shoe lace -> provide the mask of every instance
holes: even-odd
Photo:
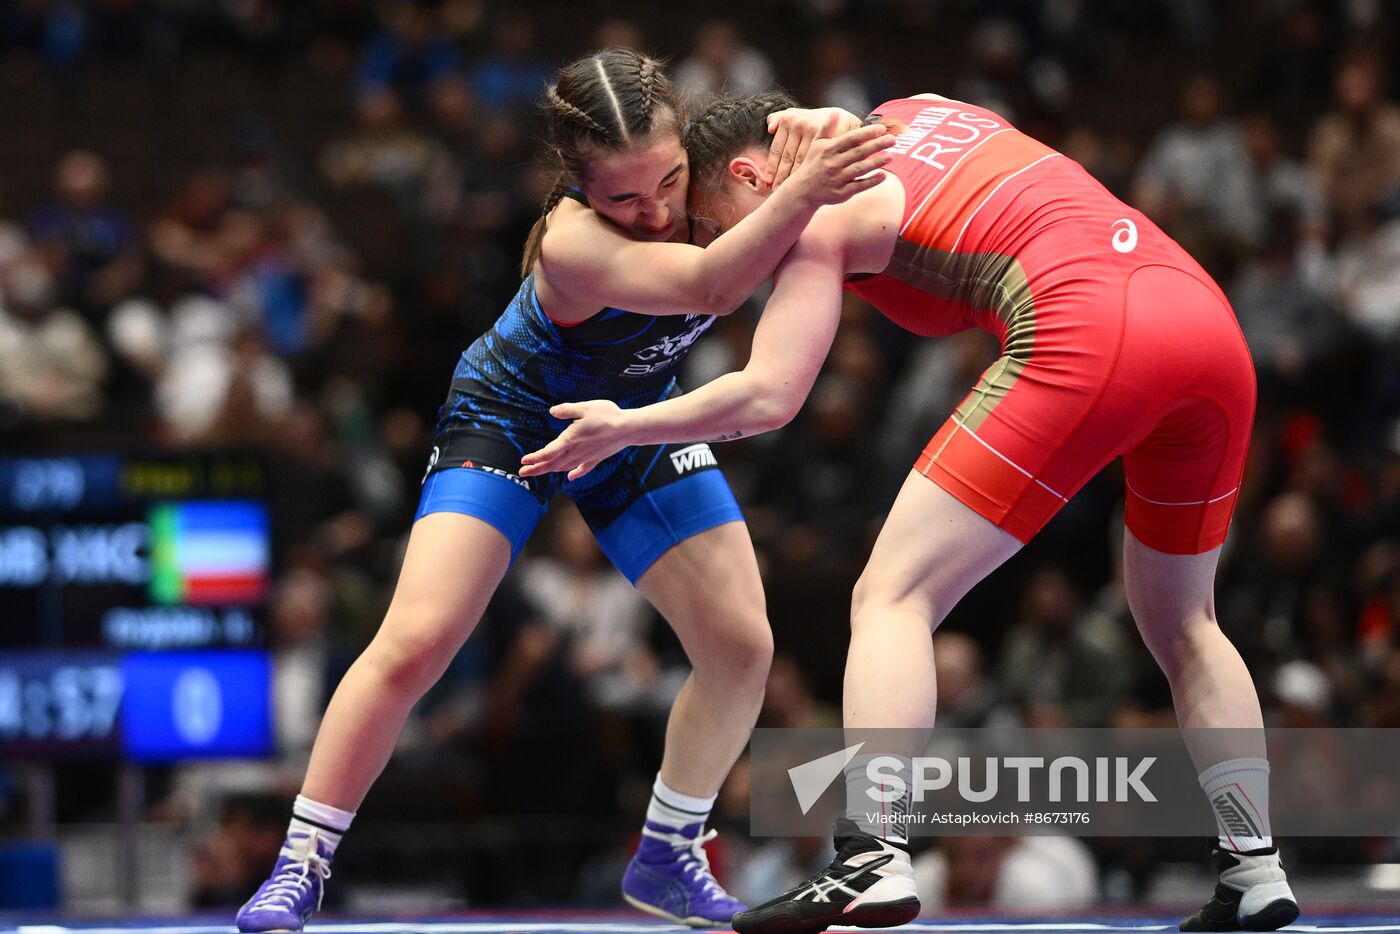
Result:
[[[330,878],[332,874],[329,861],[320,855],[316,833],[306,837],[306,843],[292,846],[284,845],[280,851],[280,855],[288,858],[289,862],[273,875],[250,909],[282,909],[293,911],[301,897],[314,888],[317,876],[323,883]],[[324,883],[317,891],[317,911],[324,896]]]
[[[677,833],[663,833],[647,827],[643,829],[644,836],[664,841],[670,844],[676,852],[684,872],[688,874],[692,880],[701,886],[702,893],[725,894],[713,875],[707,854],[703,847],[705,843],[717,837],[718,832],[715,828],[695,837],[690,837]]]

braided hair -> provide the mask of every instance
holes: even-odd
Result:
[[[767,128],[767,116],[777,111],[797,106],[793,98],[781,90],[774,90],[743,98],[715,100],[686,130],[684,143],[689,159],[692,184],[707,189],[715,187],[723,178],[729,161],[746,150],[757,147],[767,149],[772,141]]]
[[[643,140],[670,121],[679,133],[681,108],[676,90],[663,70],[662,63],[631,49],[607,49],[564,66],[540,103],[547,123],[548,141],[559,157],[560,171],[526,242],[520,273],[527,276],[538,259],[549,215],[568,192],[571,185],[584,179],[587,153],[598,149],[619,150]]]

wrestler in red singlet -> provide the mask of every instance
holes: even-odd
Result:
[[[842,284],[911,332],[937,336],[976,326],[999,336],[1004,351],[925,449],[912,473],[899,489],[854,592],[843,691],[843,727],[858,730],[893,726],[919,734],[933,725],[937,676],[930,633],[970,588],[1017,552],[1094,473],[1123,454],[1128,491],[1122,574],[1124,596],[1148,648],[1170,684],[1177,715],[1220,831],[1211,857],[1218,881],[1211,899],[1179,925],[1182,931],[1277,930],[1300,915],[1267,820],[1269,768],[1259,699],[1245,663],[1215,621],[1213,580],[1244,465],[1256,394],[1251,360],[1226,299],[1194,261],[1139,213],[1119,203],[1080,167],[981,108],[930,95],[888,102],[878,112],[899,136],[884,184],[815,217],[779,268],[745,367],[683,395],[630,411],[603,400],[555,406],[551,414],[572,423],[553,443],[522,458],[524,470],[587,473],[623,446],[749,436],[787,423],[810,392],[839,326]],[[738,934],[806,934],[837,924],[885,928],[916,918],[920,903],[899,806],[872,818],[865,781],[872,748],[848,762],[847,810],[834,829],[835,858],[825,871],[731,920]],[[716,234],[758,208],[778,183],[764,130],[785,104],[761,97],[712,105],[686,136],[693,181],[691,204],[703,228]],[[1251,814],[1242,827],[1239,806],[1218,792],[1223,780],[1238,788]],[[920,739],[885,750],[911,767]]]
[[[1196,555],[1222,544],[1239,490],[1256,400],[1252,361],[1226,298],[1195,261],[1142,214],[1123,205],[1076,163],[1016,130],[992,111],[956,101],[924,98],[887,101],[876,112],[899,136],[888,171],[899,177],[907,193],[904,216],[890,264],[882,274],[850,280],[848,287],[906,330],[933,337],[976,326],[999,337],[1003,352],[926,447],[915,468],[994,524],[1027,542],[1085,482],[1115,457],[1124,455],[1128,526],[1142,543],[1164,552]]]

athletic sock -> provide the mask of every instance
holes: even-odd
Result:
[[[676,830],[698,823],[702,825],[707,821],[718,795],[702,798],[674,791],[665,784],[658,773],[653,788],[653,792],[646,815],[646,820]]]
[[[1199,781],[1214,811],[1220,832],[1218,842],[1220,849],[1239,853],[1273,846],[1269,816],[1269,763],[1264,758],[1238,758],[1221,762],[1200,773]]]
[[[343,835],[349,828],[355,816],[355,812],[342,810],[299,795],[294,802],[293,816],[288,829],[288,837],[314,835],[323,843],[327,858],[333,855]]]
[[[883,840],[907,848],[908,842],[909,789],[911,785],[912,761],[909,757],[888,755],[856,755],[846,766],[844,772],[846,785],[847,817],[863,831]],[[879,775],[897,776],[904,782],[905,790],[894,801],[882,802],[870,796],[869,791],[881,792],[886,790],[876,781],[872,781],[867,771],[871,761],[877,759],[887,760],[878,765]]]

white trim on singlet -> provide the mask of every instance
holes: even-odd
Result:
[[[1208,505],[1228,498],[1238,492],[1238,486],[1230,491],[1214,498],[1196,501],[1178,502],[1169,502],[1153,500],[1144,496],[1134,489],[1125,480],[1125,485],[1132,494],[1141,500],[1152,505],[1171,506],[1183,506]]]
[[[965,431],[981,444],[998,457],[1038,485],[1065,503],[1069,503],[1069,499],[1047,485],[978,436],[976,432],[968,427],[955,415],[951,417],[958,429]]]
[[[999,190],[1006,183],[1044,161],[1061,154],[1057,152],[1050,152],[1029,164],[1002,179],[967,218],[950,252],[956,253],[964,236],[969,228],[971,223],[982,209]]]

